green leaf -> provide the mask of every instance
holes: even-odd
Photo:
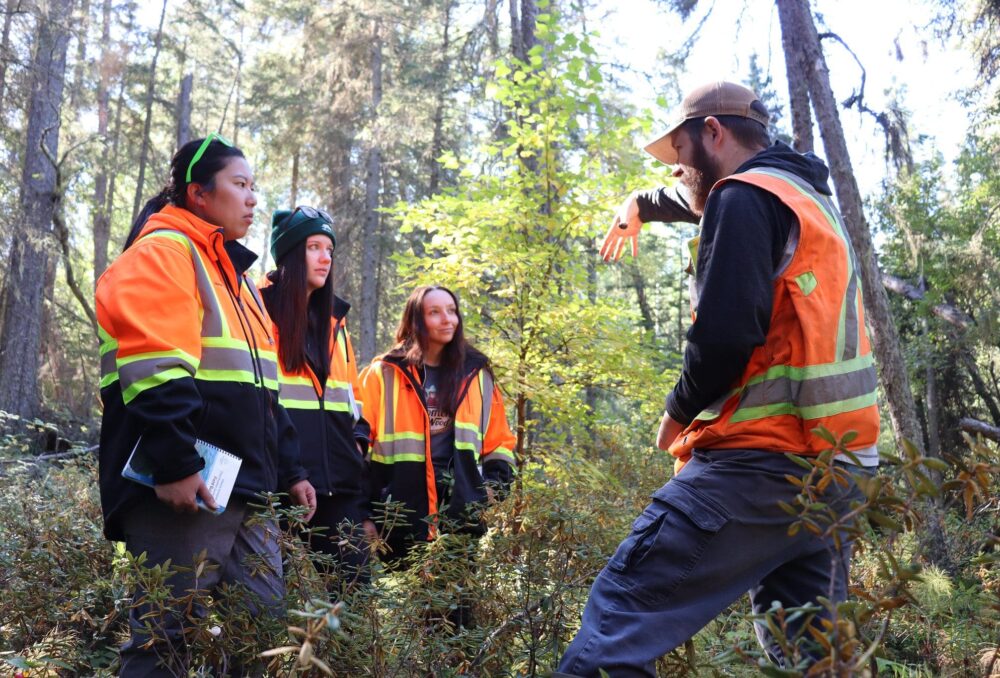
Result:
[[[901,523],[878,511],[870,510],[866,514],[870,520],[880,526],[891,530],[895,532],[903,532],[903,527]]]
[[[941,472],[948,472],[952,467],[945,461],[941,459],[932,457],[927,457],[922,460],[923,465],[933,470]]]

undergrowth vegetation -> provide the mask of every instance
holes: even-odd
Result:
[[[590,584],[655,489],[670,473],[668,459],[644,450],[609,449],[601,458],[568,457],[525,467],[508,499],[487,509],[488,532],[481,540],[454,533],[415,548],[405,566],[391,570],[375,563],[371,585],[343,586],[347,578],[306,547],[307,534],[293,528],[283,533],[289,615],[280,625],[239,611],[237,591],[189,592],[180,601],[166,598],[163,583],[170,571],[144,568],[141,554],[132,555],[102,537],[95,464],[89,452],[42,462],[4,450],[0,496],[0,631],[5,672],[29,675],[112,675],[117,667],[116,647],[124,641],[133,585],[142,582],[147,602],[209,610],[194,626],[183,652],[197,675],[220,675],[236,665],[260,665],[269,675],[470,676],[548,675],[575,631]],[[804,638],[783,638],[794,657],[803,642],[818,643],[826,657],[809,675],[977,676],[1000,672],[996,652],[1000,620],[1000,581],[997,570],[996,449],[969,439],[969,455],[955,467],[909,454],[884,465],[877,477],[862,482],[868,501],[857,510],[865,519],[851,526],[824,516],[821,488],[844,480],[829,453],[803,468],[800,501],[786,509],[798,515],[798,529],[838,531],[855,542],[852,597],[834,610],[833,620]],[[745,600],[740,600],[658,665],[661,676],[806,675],[766,665],[756,643]],[[297,522],[301,510],[284,510],[273,496],[261,502],[261,516]],[[814,609],[772,610],[761,620],[780,632],[790,615],[815,614]],[[453,611],[461,604],[471,608],[471,622],[456,628]],[[944,553],[929,550],[939,542],[948,545]],[[397,506],[383,508],[390,520]]]

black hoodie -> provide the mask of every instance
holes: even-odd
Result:
[[[671,417],[682,424],[689,424],[697,414],[732,388],[741,376],[755,347],[763,345],[769,328],[773,299],[773,277],[796,217],[776,196],[760,188],[741,182],[725,182],[709,194],[702,218],[696,266],[697,320],[688,330],[683,369],[677,384],[667,397],[666,408]],[[813,154],[801,154],[782,142],[776,142],[740,166],[734,174],[761,167],[780,169],[805,179],[821,194],[830,195],[827,166]],[[667,187],[638,194],[639,215],[642,221],[696,221],[682,196]]]

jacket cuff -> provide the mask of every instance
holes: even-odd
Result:
[[[677,422],[685,426],[689,425],[693,421],[693,417],[691,417],[681,410],[674,390],[666,397],[665,409],[669,416]]]
[[[181,480],[201,471],[205,465],[205,461],[197,453],[193,451],[188,455],[183,455],[177,462],[154,471],[153,478],[155,485],[163,485]]]
[[[288,491],[295,484],[303,480],[308,480],[309,476],[307,471],[303,467],[299,467],[287,475],[282,476],[280,483],[282,491]]]

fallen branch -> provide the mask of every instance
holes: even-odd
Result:
[[[100,445],[95,445],[84,448],[74,448],[67,451],[30,457],[22,457],[11,459],[4,459],[0,460],[0,464],[29,463],[36,463],[69,458],[80,455],[92,453],[98,449]]]
[[[967,432],[979,434],[986,438],[990,439],[994,441],[1000,442],[1000,427],[994,426],[982,421],[966,417],[959,420],[959,425],[960,429]]]

